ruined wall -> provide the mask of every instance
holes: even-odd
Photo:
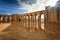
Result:
[[[45,14],[46,12],[45,16],[46,20],[45,18],[45,30],[47,33],[54,34],[59,34],[60,24],[59,26],[60,22],[60,11],[59,13],[60,10],[57,9],[57,7],[50,7],[52,8],[48,7],[47,6],[46,10]],[[58,22],[58,20],[59,20],[59,21]]]

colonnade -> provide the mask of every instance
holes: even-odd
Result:
[[[40,28],[44,29],[41,25],[42,24],[41,21],[41,15],[45,14],[44,15],[44,22],[45,31],[46,31],[50,33],[50,32],[54,33],[52,32],[56,33],[54,32],[59,33],[58,31],[60,31],[60,27],[59,28],[60,24],[59,26],[60,22],[60,15],[59,17],[60,13],[60,10],[59,10],[55,7],[50,8],[50,10],[47,6],[46,9],[46,10],[34,12],[22,14],[18,14],[6,15],[0,15],[0,23],[12,22],[10,21],[15,22],[25,22],[23,23],[28,22],[38,22],[38,26],[39,24],[38,29],[42,29]],[[57,30],[58,28],[59,30]],[[34,27],[33,26],[33,28],[34,28]],[[55,28],[55,29],[54,30],[54,28]],[[51,29],[51,30],[50,31],[50,29]],[[48,30],[49,31],[47,31],[47,30]]]
[[[11,15],[0,15],[0,23],[5,23],[13,21],[12,20],[12,19]]]
[[[0,15],[0,23],[7,23],[7,22],[22,22],[25,23],[28,27],[25,26],[25,28],[27,28],[27,29],[35,30],[35,29],[37,30],[38,29],[41,30],[42,27],[41,27],[41,15],[44,14],[44,11],[32,12],[31,13],[25,13],[25,14]],[[30,24],[32,24],[30,25]],[[34,24],[33,24],[34,23]],[[36,25],[37,24],[37,25]],[[28,25],[29,25],[29,26]],[[31,27],[30,27],[31,26]]]
[[[40,21],[42,13],[43,14],[45,14],[41,11],[37,11],[39,12],[34,12],[22,14],[18,14],[6,15],[0,15],[0,22],[9,22],[13,21],[11,22],[23,21],[23,22],[26,21],[32,21],[33,22],[37,20]]]
[[[12,15],[13,21],[14,22],[21,22],[26,26],[24,27],[31,31],[36,30],[37,31],[38,29],[38,31],[45,28],[42,28],[41,23],[42,25],[41,20],[41,15],[45,13],[45,11],[37,11],[39,12],[34,12],[22,14],[18,15],[19,14],[14,14]],[[43,15],[43,17],[44,17],[44,16]]]
[[[33,21],[31,22],[36,21],[36,18],[39,22],[40,21],[41,15],[44,14],[42,11],[38,11],[38,12],[27,13],[18,15],[19,14],[15,14],[11,15],[13,16],[13,21],[23,21],[23,22],[28,20],[29,21]]]

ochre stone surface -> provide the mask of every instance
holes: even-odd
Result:
[[[37,12],[26,13],[26,14],[12,14],[12,15],[2,15],[2,14],[0,15],[0,23],[7,23],[7,22],[11,22],[11,25],[5,29],[0,32],[4,32],[5,33],[6,32],[6,34],[1,34],[0,36],[5,36],[5,37],[1,37],[4,38],[4,39],[1,39],[1,40],[9,40],[10,39],[10,40],[15,40],[16,39],[17,40],[21,39],[21,40],[59,40],[60,37],[60,10],[58,10],[58,8],[55,7],[53,7],[49,9],[47,6],[46,10],[43,10],[43,11],[37,11]],[[41,28],[41,15],[44,14],[44,30]],[[36,16],[38,17],[36,18]],[[5,38],[7,38],[5,39]],[[16,38],[15,37],[16,37]],[[11,38],[11,39],[10,38]],[[14,39],[15,38],[15,39]]]

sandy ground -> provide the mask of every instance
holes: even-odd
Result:
[[[11,23],[1,23],[0,26],[0,32],[5,29],[11,25]]]
[[[37,32],[35,29],[31,29],[32,31],[32,32],[28,29],[30,28],[26,28],[28,25],[28,27],[32,26],[30,27],[35,27],[35,23],[32,23],[31,26],[29,22],[28,24],[26,23],[25,22],[25,26],[23,22],[18,23],[20,22],[14,22],[12,23],[8,23],[0,24],[0,40],[60,40],[60,36],[58,35],[53,34],[52,36],[50,33],[50,35],[45,32],[46,31],[40,30],[40,33],[37,29]],[[1,32],[2,30],[3,32]],[[3,31],[3,30],[4,30],[5,31]],[[8,31],[7,32],[7,30],[8,30]]]

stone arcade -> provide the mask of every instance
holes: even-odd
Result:
[[[4,15],[0,14],[0,23],[15,22],[19,22],[23,21],[21,22],[32,21],[33,22],[34,21],[35,23],[36,19],[37,19],[39,23],[40,26],[41,24],[41,15],[44,14],[44,31],[48,33],[56,33],[60,34],[59,32],[60,30],[60,24],[59,26],[60,22],[60,13],[57,7],[53,7],[49,9],[49,7],[46,7],[46,9],[42,11],[33,12],[29,13],[21,14],[16,14],[8,15]],[[41,27],[37,27],[40,29],[41,29]]]

